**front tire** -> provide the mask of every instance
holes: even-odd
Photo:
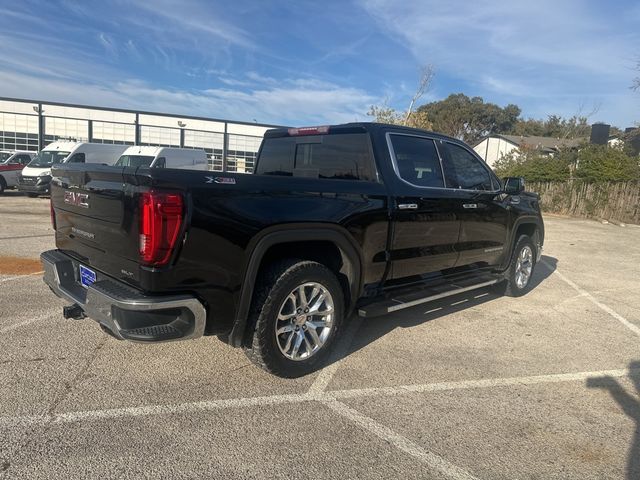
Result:
[[[532,240],[529,236],[523,235],[518,238],[512,256],[511,262],[508,269],[505,273],[505,281],[495,288],[500,293],[512,297],[518,297],[523,295],[530,291],[532,287],[532,279],[536,261],[536,249]]]
[[[252,327],[246,342],[245,353],[252,362],[267,371],[278,376],[292,378],[302,376],[314,371],[321,367],[330,353],[342,325],[344,314],[344,302],[342,289],[336,276],[325,266],[317,262],[288,259],[273,264],[267,267],[256,284],[249,320]]]

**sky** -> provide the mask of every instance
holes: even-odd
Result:
[[[72,1],[0,0],[0,96],[136,109],[283,125],[310,125],[366,120],[370,105],[387,105],[405,111],[416,88],[421,66],[432,65],[436,75],[420,103],[438,100],[459,92],[504,106],[512,102],[521,107],[524,117],[545,118],[549,115],[589,115],[589,120],[606,122],[624,128],[640,121],[640,93],[630,90],[640,57],[640,1],[543,0],[477,0],[473,1],[391,0],[296,1],[132,0]]]

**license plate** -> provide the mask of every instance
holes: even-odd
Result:
[[[82,265],[80,265],[79,268],[81,285],[87,288],[96,281],[96,272]]]

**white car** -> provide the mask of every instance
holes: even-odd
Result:
[[[37,152],[23,151],[0,150],[0,194],[4,192],[4,189],[16,187],[18,184],[18,179],[23,168],[32,161]]]
[[[78,142],[57,141],[48,145],[41,150],[36,158],[23,169],[19,181],[18,189],[33,197],[49,192],[51,177],[51,168],[54,164],[65,163],[95,163],[109,165],[113,165],[122,153],[127,149],[127,145],[118,145]]]
[[[116,166],[131,167],[169,168],[202,170],[208,170],[208,165],[206,153],[203,149],[176,148],[168,147],[140,146],[130,146],[122,155],[115,164]]]

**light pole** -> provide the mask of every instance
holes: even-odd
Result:
[[[185,133],[184,128],[186,127],[186,123],[182,121],[178,120],[178,125],[180,128],[180,147],[183,148],[184,148],[185,138]]]

